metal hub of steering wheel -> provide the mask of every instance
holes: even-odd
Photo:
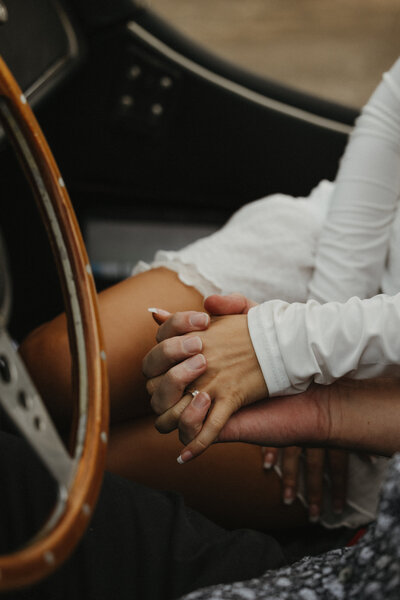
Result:
[[[62,178],[45,139],[27,102],[3,60],[0,57],[0,120],[13,145],[33,189],[41,216],[45,224],[60,277],[67,316],[73,369],[74,396],[78,403],[74,435],[74,448],[71,454],[66,450],[6,330],[10,301],[10,289],[4,249],[0,246],[0,401],[4,409],[37,453],[58,484],[58,502],[44,527],[30,543],[14,553],[0,557],[0,590],[16,588],[34,583],[47,575],[70,554],[83,534],[92,513],[101,484],[107,444],[108,408],[105,356],[100,337],[95,288],[87,256],[74,213]]]

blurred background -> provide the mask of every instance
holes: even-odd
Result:
[[[147,4],[177,28],[221,56],[257,73],[322,97],[357,108],[363,105],[378,82],[383,71],[389,68],[400,53],[400,0],[148,0]]]

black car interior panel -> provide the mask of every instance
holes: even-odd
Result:
[[[148,236],[157,247],[159,224],[169,224],[173,236],[179,227],[197,227],[205,233],[223,223],[235,209],[249,201],[278,191],[298,195],[306,194],[321,178],[333,178],[349,132],[357,114],[354,110],[301,93],[250,73],[214,56],[185,37],[147,8],[146,3],[123,0],[13,0],[9,3],[9,21],[0,28],[0,50],[24,90],[29,92],[41,124],[61,169],[82,227],[88,239],[102,222],[115,225],[121,222],[150,228]],[[15,272],[26,274],[14,282],[14,333],[19,338],[40,321],[55,314],[61,307],[54,268],[49,261],[45,241],[28,191],[9,148],[4,146],[1,152],[1,179],[3,186],[3,227]],[[98,287],[106,286],[123,275],[118,269],[98,278]]]

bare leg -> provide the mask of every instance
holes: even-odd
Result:
[[[108,360],[112,422],[122,421],[150,412],[144,378],[141,369],[143,357],[155,343],[156,326],[146,308],[154,306],[164,308],[172,312],[184,310],[203,310],[203,297],[195,289],[181,283],[175,272],[167,269],[156,269],[128,279],[102,292],[98,297],[101,320]],[[32,332],[21,345],[20,351],[30,371],[41,394],[45,398],[54,417],[58,423],[68,422],[71,407],[70,360],[68,340],[64,315],[61,315]]]
[[[285,506],[282,501],[282,491],[281,480],[273,470],[265,471],[262,467],[262,458],[260,447],[248,444],[236,443],[219,444],[212,447],[200,457],[183,467],[175,461],[182,446],[176,432],[166,435],[161,435],[155,430],[152,417],[143,417],[132,422],[113,427],[110,443],[107,468],[114,472],[157,489],[179,491],[185,498],[186,503],[214,521],[228,528],[248,527],[263,530],[281,529],[307,524],[307,512],[298,499],[290,506]]]
[[[203,298],[194,288],[184,285],[173,271],[166,269],[156,269],[128,279],[99,294],[99,307],[108,358],[112,422],[108,463],[109,470],[154,487],[177,490],[182,493],[190,505],[197,508],[210,517],[228,526],[249,526],[259,528],[290,526],[305,522],[305,511],[298,501],[290,507],[282,505],[280,481],[276,474],[263,472],[260,448],[240,444],[229,444],[214,448],[203,458],[182,469],[176,462],[181,445],[176,435],[161,435],[153,428],[153,417],[136,419],[150,413],[149,403],[141,368],[143,357],[155,343],[156,326],[146,308],[154,306],[163,308],[172,312],[186,310],[203,310]],[[62,315],[32,332],[21,346],[21,352],[42,395],[46,400],[57,423],[69,423],[71,401],[69,349],[64,316]]]

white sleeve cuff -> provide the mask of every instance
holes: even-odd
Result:
[[[286,372],[279,346],[275,328],[274,318],[271,305],[275,301],[271,301],[258,305],[250,310],[248,314],[248,327],[252,343],[269,392],[270,396],[295,393],[299,390],[292,390],[290,381]]]
[[[305,391],[312,381],[325,386],[344,376],[359,379],[367,379],[380,376],[400,377],[400,336],[400,293],[393,297],[382,295],[363,301],[355,296],[345,303],[332,302],[321,305],[311,299],[306,304],[296,303],[290,304],[277,300],[266,302],[251,309],[248,316],[248,326],[253,346],[271,396],[293,394]]]

